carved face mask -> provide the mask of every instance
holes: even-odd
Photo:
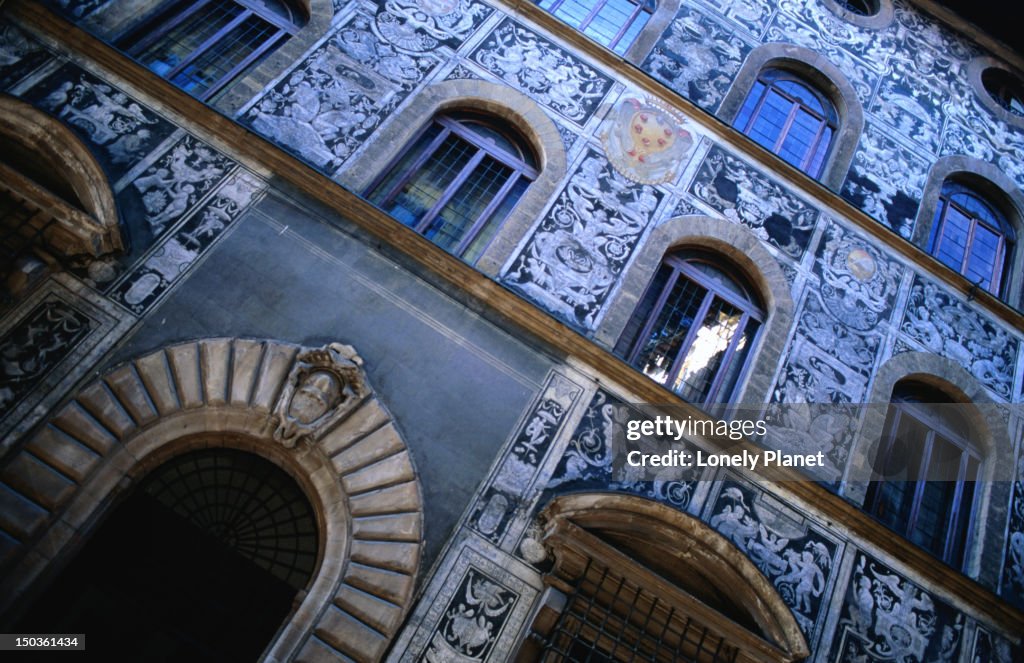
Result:
[[[332,373],[325,371],[315,371],[306,376],[295,392],[289,405],[288,415],[303,425],[309,425],[338,405],[341,399],[341,386],[337,377]]]

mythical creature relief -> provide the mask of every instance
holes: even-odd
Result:
[[[1019,340],[959,300],[942,290],[935,284],[916,275],[900,329],[927,349],[959,363],[983,384],[1004,399],[1012,397],[1013,378],[1018,354]]]
[[[951,663],[957,659],[962,641],[964,618],[949,605],[936,599],[916,585],[865,554],[859,554],[846,594],[842,616],[829,661],[876,663]]]
[[[55,296],[51,296],[11,328],[0,340],[0,419],[4,416],[60,362],[72,352],[78,342],[87,336],[97,324],[86,315]]]
[[[738,479],[729,477],[721,483],[717,496],[710,500],[703,518],[717,531],[742,551],[773,584],[791,610],[809,642],[814,642],[824,621],[825,605],[831,592],[834,571],[838,563],[842,546],[798,513],[786,507],[757,488]]]
[[[14,25],[0,25],[0,89],[5,89],[48,58],[49,54],[42,46]]]
[[[669,28],[644,62],[642,68],[664,84],[703,108],[712,111],[718,106],[752,46],[731,29],[683,4]]]
[[[664,194],[652,186],[635,184],[616,172],[604,157],[590,149],[542,222],[505,275],[504,280],[540,304],[575,325],[591,329],[611,289],[620,276],[639,238],[650,222]]]
[[[870,215],[905,238],[911,238],[914,228],[914,221],[930,167],[930,160],[895,142],[876,126],[868,122],[861,138],[861,143],[842,191],[842,195]]]
[[[242,122],[326,172],[334,172],[405,97],[441,61],[431,54],[409,54],[388,43],[371,30],[372,17],[358,14],[349,25],[339,30],[298,65],[289,76],[260,98],[241,117]]]
[[[429,663],[443,663],[451,661],[485,661],[488,656],[519,598],[517,593],[470,565],[445,610],[423,659]]]
[[[897,50],[897,37],[889,31],[862,28],[837,16],[820,2],[805,2],[801,0],[783,0],[779,3],[780,11],[776,24],[766,38],[767,41],[786,41],[798,35],[786,35],[788,39],[778,39],[783,17],[793,17],[802,24],[800,37],[806,36],[815,45],[801,44],[817,51],[823,51],[827,45],[835,46],[858,59],[863,65],[881,73],[885,71],[885,60]]]
[[[66,65],[53,76],[28,94],[29,99],[40,97],[38,104],[66,123],[80,136],[90,143],[102,148],[101,152],[112,166],[112,176],[116,177],[125,171],[150,149],[171,133],[173,127],[147,108],[129,98],[126,94],[71,65]]]
[[[941,53],[962,61],[968,61],[980,52],[973,43],[950,30],[929,16],[925,15],[910,2],[895,0],[894,5],[895,11],[896,29],[905,28],[902,32],[905,37],[903,49],[913,51],[917,45],[927,45],[934,53]]]
[[[945,120],[942,110],[942,104],[948,94],[948,90],[937,89],[926,79],[915,75],[905,78],[889,77],[882,82],[872,104],[869,109],[874,116],[892,126],[898,132],[932,154],[937,153],[940,145],[940,134]]]
[[[723,214],[727,219],[748,226],[762,239],[774,245],[791,258],[799,259],[806,248],[819,216],[818,210],[790,194],[787,190],[744,162],[731,156],[717,145],[708,154],[688,190],[698,198]]]
[[[375,32],[388,42],[405,51],[419,53],[431,51],[443,44],[455,49],[489,16],[493,13],[493,9],[482,3],[474,0],[385,0],[383,8],[376,16],[374,24]]]
[[[666,471],[672,478],[649,480],[641,480],[628,476],[616,478],[613,472],[612,440],[616,430],[622,431],[630,411],[622,400],[602,390],[597,390],[548,483],[546,492],[554,494],[570,491],[591,489],[605,491],[620,491],[652,499],[682,511],[688,510],[702,473],[696,468],[671,468]]]
[[[139,193],[146,212],[145,220],[153,236],[158,236],[169,225],[180,219],[194,203],[218,184],[234,164],[231,160],[191,136],[186,136],[179,141],[161,158],[131,183]]]
[[[612,81],[567,52],[510,19],[506,19],[495,28],[471,54],[471,59],[515,88],[523,92],[581,128],[596,111],[611,88]]]

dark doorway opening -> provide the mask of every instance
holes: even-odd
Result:
[[[85,633],[89,659],[209,663],[256,661],[288,617],[299,591],[306,587],[315,569],[318,551],[317,530],[313,509],[297,483],[276,465],[256,455],[229,449],[209,449],[180,455],[157,468],[114,511],[14,628],[22,633]]]

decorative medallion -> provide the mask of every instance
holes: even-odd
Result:
[[[678,169],[693,147],[694,141],[690,133],[681,127],[686,121],[681,115],[653,100],[642,101],[635,98],[627,98],[618,104],[612,115],[612,126],[601,136],[606,155],[619,173],[633,181],[649,184],[659,184],[673,179],[678,173]]]

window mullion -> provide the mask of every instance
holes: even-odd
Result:
[[[743,335],[750,318],[750,314],[744,311],[727,349],[707,395],[705,403],[714,403],[718,393],[721,388],[730,363],[736,350],[738,344]]]
[[[690,326],[668,373],[668,386],[671,391],[676,391],[671,387],[678,377],[677,372],[681,370],[682,364],[706,315],[715,297],[715,293],[710,290],[706,290],[704,299]]]
[[[614,48],[632,25],[639,15],[644,10],[642,4],[636,4],[634,9],[628,18],[624,21],[622,25],[611,40],[608,46],[610,48]]]
[[[232,30],[254,13],[246,7],[242,12],[222,28],[199,45],[175,67],[162,76],[170,81],[183,70],[194,62],[198,57],[202,55]]]
[[[202,99],[206,100],[210,98],[231,81],[236,76],[261,57],[269,50],[277,46],[278,42],[287,34],[279,28],[275,32],[275,33],[263,41],[258,48],[215,82],[203,95]]]
[[[387,192],[381,199],[380,207],[383,207],[391,204],[400,192],[408,183],[423,167],[428,160],[433,157],[450,133],[449,129],[442,125],[443,129],[430,143],[414,161],[409,166],[407,170]],[[400,154],[398,160],[402,157]]]
[[[462,254],[480,231],[489,218],[506,197],[511,189],[522,175],[520,171],[515,171],[508,177],[503,185],[474,221],[467,231],[454,252],[458,255]]]
[[[827,126],[824,120],[819,119],[819,126],[814,138],[801,163],[801,170],[806,170],[817,153],[818,146],[823,134],[824,130]]]
[[[773,147],[772,152],[778,156],[788,135],[796,116],[800,109],[800,105],[791,99],[788,99],[791,105],[786,121]]]
[[[422,233],[436,217],[463,185],[471,174],[482,161],[486,154],[485,150],[479,149],[460,171],[454,180],[447,186],[442,194],[431,208],[417,224],[414,229]]]
[[[954,494],[943,552],[943,559],[947,561],[951,561],[952,553],[952,547],[958,536],[958,523],[959,519],[960,505],[963,495],[964,485],[968,463],[968,454],[965,450],[961,450],[960,459]]]
[[[199,0],[191,6],[181,12],[160,26],[151,33],[132,46],[127,52],[134,57],[138,55],[147,48],[162,38],[169,32],[196,13],[214,0]]]
[[[640,352],[646,344],[646,340],[652,332],[655,323],[666,303],[668,298],[678,281],[681,275],[679,269],[673,268],[672,273],[666,282],[655,304],[649,313],[633,347],[628,356],[627,363],[634,364],[638,358]]]
[[[911,536],[914,531],[922,500],[925,486],[928,469],[930,465],[934,442],[935,435],[935,431],[929,430],[926,436],[924,448],[921,460],[919,464],[917,477],[915,483],[914,493],[906,531],[907,537]]]
[[[978,222],[978,221],[975,217],[971,216],[971,221],[965,247],[964,256],[960,269],[960,274],[966,276],[969,262],[972,255],[975,232]]]
[[[578,28],[580,32],[584,31],[598,14],[604,7],[606,3],[605,0],[598,0],[588,14],[581,22]]]

